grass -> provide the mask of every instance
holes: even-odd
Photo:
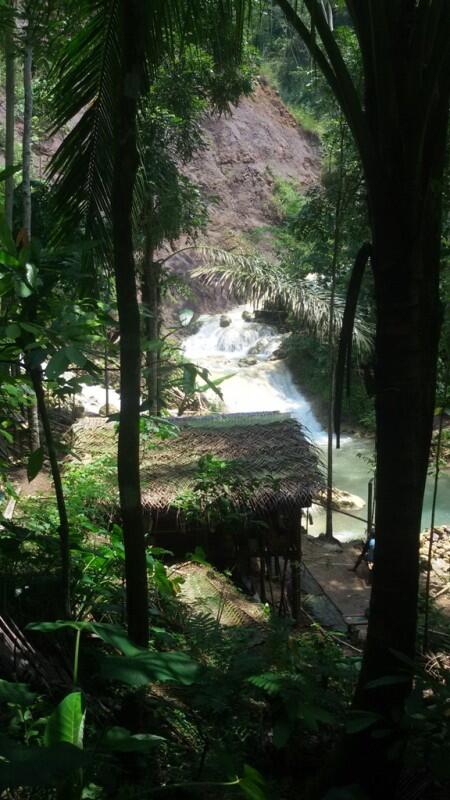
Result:
[[[317,118],[313,113],[302,107],[291,103],[287,103],[287,108],[299,125],[307,132],[316,136],[320,139],[323,135],[325,131],[325,125],[324,121]]]
[[[274,202],[278,212],[283,219],[287,221],[297,216],[303,205],[304,199],[295,181],[284,179],[275,175],[274,186]]]

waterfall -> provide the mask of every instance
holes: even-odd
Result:
[[[301,422],[313,440],[319,443],[326,441],[326,433],[315,416],[311,406],[294,382],[288,368],[283,360],[274,359],[274,353],[282,343],[284,336],[271,326],[244,318],[249,310],[248,306],[240,306],[225,314],[200,317],[201,326],[198,332],[187,338],[185,342],[185,357],[208,369],[214,378],[229,376],[220,386],[223,397],[224,412],[243,412],[274,411],[289,412]],[[222,328],[221,321],[230,322]]]
[[[283,360],[273,360],[274,351],[281,345],[284,336],[271,326],[254,321],[245,321],[252,318],[250,306],[242,305],[222,315],[205,315],[200,318],[201,326],[197,333],[186,338],[184,348],[186,358],[208,369],[212,377],[230,376],[220,386],[223,396],[223,410],[230,412],[273,411],[289,412],[304,426],[314,442],[320,446],[326,443],[326,433],[315,416],[311,406],[294,382],[287,366]],[[373,474],[368,462],[373,454],[373,443],[370,439],[354,437],[342,437],[342,449],[334,452],[334,486],[365,498],[367,491],[367,482]],[[365,524],[339,514],[333,514],[334,535],[343,540],[364,536]],[[442,471],[440,478],[439,502],[436,517],[436,524],[448,524],[450,517],[450,471]],[[424,499],[422,527],[429,525],[432,490],[432,481],[428,480]],[[323,514],[319,511],[315,516],[315,523],[311,532],[321,532],[324,523]],[[224,327],[220,324],[222,316],[228,318],[229,324]],[[358,511],[357,515],[364,517],[364,511]],[[216,399],[213,393],[211,399]]]

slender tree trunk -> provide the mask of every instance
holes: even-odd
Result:
[[[142,286],[142,296],[145,308],[144,321],[144,328],[147,341],[153,343],[146,351],[145,357],[146,369],[146,381],[149,410],[152,415],[157,415],[160,409],[159,394],[159,352],[155,345],[159,338],[160,331],[160,264],[154,261],[153,249],[149,243],[147,234],[144,252]]]
[[[33,50],[29,38],[29,30],[25,47],[23,73],[24,99],[24,116],[22,146],[22,173],[23,207],[22,224],[27,244],[31,239],[32,210],[31,203],[31,179],[32,157],[31,145],[33,104],[32,75],[32,66]],[[40,446],[39,415],[36,401],[32,400],[27,410],[30,436],[30,444],[32,452],[36,451]]]
[[[110,382],[109,361],[109,345],[107,337],[107,331],[105,331],[105,336],[104,361],[104,371],[105,393],[105,415],[108,416],[110,407],[109,400],[109,386]]]
[[[334,402],[335,398],[334,383],[336,349],[335,338],[335,302],[337,273],[341,242],[341,218],[344,176],[344,121],[341,120],[340,136],[339,169],[339,179],[335,213],[332,263],[331,268],[332,272],[329,319],[328,344],[329,377],[328,424],[327,453],[327,488],[326,511],[326,523],[325,536],[330,542],[333,538],[333,441],[334,419]]]
[[[15,54],[13,36],[12,31],[8,31],[7,34],[5,50],[6,74],[5,96],[6,102],[5,125],[5,168],[13,166],[14,162],[15,128]],[[11,175],[5,179],[5,217],[8,227],[12,232],[13,226],[14,177],[14,175]]]
[[[42,371],[40,367],[29,370],[37,401],[37,406],[42,422],[51,469],[55,492],[60,523],[59,531],[62,573],[62,610],[63,618],[67,619],[71,617],[70,578],[70,545],[69,526],[59,466],[57,456],[46,405],[42,379]]]
[[[145,542],[140,488],[139,453],[140,379],[141,375],[140,324],[132,234],[132,206],[134,185],[138,163],[136,114],[143,76],[145,21],[144,0],[121,0],[122,72],[117,92],[117,110],[115,136],[114,172],[112,194],[112,214],[115,276],[120,330],[120,381],[121,403],[118,448],[118,478],[125,552],[125,562],[128,630],[130,638],[139,645],[146,646],[148,642],[148,599]]]
[[[23,149],[22,157],[23,175],[23,226],[29,241],[31,238],[31,180],[32,158],[31,144],[32,136],[33,95],[32,86],[32,67],[33,51],[31,43],[27,40],[25,45],[23,77],[24,93],[24,112],[23,135],[22,143]]]

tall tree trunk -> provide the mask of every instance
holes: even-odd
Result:
[[[403,166],[401,157],[394,159],[390,179],[372,197],[374,248],[373,262],[377,309],[377,330],[376,334],[377,498],[375,521],[376,545],[367,639],[355,702],[357,708],[374,712],[384,717],[379,727],[391,728],[392,736],[374,739],[371,728],[349,746],[362,783],[369,790],[369,796],[378,798],[388,791],[394,793],[402,754],[402,733],[398,725],[403,713],[405,700],[412,687],[412,668],[404,681],[371,688],[370,683],[389,676],[405,676],[405,658],[413,665],[416,653],[417,611],[419,576],[419,537],[434,413],[438,347],[442,314],[439,297],[442,192],[436,188],[442,186],[448,111],[443,102],[430,123],[426,139],[421,182],[415,184],[416,164]],[[392,142],[400,142],[403,138],[392,131]],[[395,743],[396,758],[389,755]]]
[[[6,75],[5,98],[6,102],[5,125],[5,168],[13,166],[14,162],[15,128],[15,51],[13,37],[13,32],[9,29],[6,36],[5,54],[6,70]],[[12,232],[13,224],[14,179],[14,174],[5,179],[5,217],[8,227]]]
[[[358,780],[370,798],[395,797],[396,782],[401,765],[401,722],[406,698],[412,686],[412,673],[405,679],[405,659],[413,667],[416,650],[419,536],[433,420],[440,321],[439,280],[443,171],[445,159],[450,93],[448,34],[450,27],[450,4],[442,2],[418,3],[411,0],[367,4],[346,0],[359,40],[365,77],[365,105],[360,107],[355,86],[336,52],[336,46],[317,14],[319,6],[315,0],[304,0],[322,39],[323,51],[317,49],[316,40],[287,0],[276,0],[317,59],[352,128],[364,164],[372,235],[377,324],[376,343],[377,492],[375,524],[376,542],[372,592],[366,645],[354,706],[381,716],[376,737],[372,726],[349,739],[344,781],[351,784]],[[371,683],[388,677],[391,681],[374,687]]]
[[[333,442],[334,420],[334,404],[335,400],[334,383],[336,349],[335,340],[335,303],[338,263],[341,246],[341,225],[344,173],[344,135],[345,125],[341,118],[340,127],[339,178],[335,212],[332,261],[331,266],[331,287],[328,337],[328,364],[330,384],[329,388],[328,411],[327,452],[327,486],[326,509],[326,522],[325,535],[328,541],[333,540]]]
[[[150,243],[148,233],[146,239],[144,250],[142,285],[142,298],[145,306],[144,321],[144,328],[147,341],[153,343],[146,350],[145,356],[147,397],[149,410],[152,415],[157,415],[160,409],[159,394],[159,352],[156,346],[160,333],[160,277],[161,269],[159,263],[155,262],[153,249]]]
[[[31,238],[31,180],[32,158],[31,144],[32,136],[33,95],[32,84],[32,68],[33,50],[28,31],[24,54],[23,80],[24,92],[24,114],[22,148],[23,185],[23,227],[29,241]]]
[[[42,371],[40,367],[29,370],[37,401],[37,406],[42,422],[51,469],[57,504],[59,519],[59,532],[62,574],[61,578],[62,590],[62,603],[61,603],[63,618],[67,619],[71,618],[70,577],[70,545],[69,526],[66,507],[57,455],[48,415],[45,399],[42,378]]]
[[[140,489],[139,452],[140,380],[141,376],[140,323],[132,233],[132,208],[134,184],[138,165],[136,116],[144,65],[145,5],[143,0],[120,0],[122,46],[122,67],[118,93],[115,135],[114,172],[112,192],[112,210],[114,262],[120,334],[120,381],[121,403],[118,448],[118,476],[125,554],[125,563],[128,631],[131,639],[139,645],[146,646],[148,642],[148,599],[145,542]]]
[[[31,179],[32,157],[31,145],[33,104],[32,75],[32,65],[33,51],[30,39],[30,31],[28,27],[24,55],[23,76],[24,98],[24,116],[22,146],[22,175],[23,205],[22,224],[27,243],[31,241],[32,208],[31,203]],[[40,446],[39,416],[36,400],[30,402],[27,411],[30,436],[30,444],[32,452],[36,451]]]
[[[27,356],[25,356],[27,372],[31,380],[36,398],[28,408],[28,415],[32,453],[40,448],[39,416],[42,423],[47,450],[50,462],[58,509],[62,576],[62,595],[61,612],[66,619],[71,617],[70,583],[70,551],[69,526],[59,466],[47,410],[42,380],[42,369],[29,365]],[[32,135],[33,95],[32,78],[33,48],[31,38],[32,33],[29,20],[25,44],[23,77],[24,95],[24,117],[22,149],[23,193],[23,227],[27,244],[31,241],[32,225],[31,185],[32,155],[31,145]],[[30,321],[33,321],[35,314],[34,299],[30,299]]]

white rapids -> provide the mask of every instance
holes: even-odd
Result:
[[[279,348],[284,337],[272,327],[262,323],[245,321],[242,314],[250,309],[246,306],[240,306],[225,314],[231,321],[227,327],[221,327],[220,322],[222,314],[200,317],[201,325],[199,331],[186,339],[184,353],[186,358],[207,368],[213,378],[228,376],[220,385],[223,398],[223,411],[230,412],[282,411],[290,413],[300,421],[315,442],[325,442],[326,433],[316,418],[310,405],[294,382],[288,368],[283,360],[271,360],[275,351]],[[209,399],[215,398],[210,390]]]
[[[184,342],[184,354],[186,359],[208,370],[212,379],[226,378],[219,386],[223,397],[222,401],[209,389],[208,398],[218,411],[231,412],[279,411],[291,413],[305,428],[312,441],[322,449],[325,461],[327,436],[311,406],[294,381],[285,361],[272,358],[285,337],[270,325],[244,319],[243,312],[251,312],[251,306],[242,305],[224,314],[206,315],[200,318],[201,325],[198,332],[187,337]],[[339,488],[364,498],[367,493],[367,484],[372,475],[373,441],[355,436],[341,438],[342,448],[333,452],[333,484]],[[333,529],[335,536],[343,541],[364,536],[365,523],[339,513],[333,513]],[[82,404],[87,414],[98,414],[106,400],[105,386],[84,384],[75,402]],[[448,524],[450,517],[450,471],[441,471],[435,525]],[[429,526],[433,481],[430,475],[426,489],[423,509],[422,528]],[[324,531],[324,513],[318,509],[314,515],[314,524],[310,529],[310,533],[317,534]],[[109,401],[114,410],[120,409],[120,395],[113,389],[109,389]],[[230,323],[225,328],[220,325],[221,316],[229,317]],[[356,517],[364,518],[365,508],[354,512]]]
[[[243,305],[225,313],[231,323],[225,327],[220,326],[221,314],[202,316],[200,329],[184,341],[185,357],[208,369],[213,378],[230,376],[220,384],[223,397],[222,412],[276,411],[289,412],[305,427],[312,440],[323,449],[324,459],[327,436],[309,403],[295,383],[285,361],[270,359],[284,339],[273,327],[243,318],[243,312],[251,312],[251,307]],[[364,498],[367,496],[367,483],[372,476],[373,442],[369,438],[341,437],[342,449],[333,451],[333,484],[339,488]],[[366,523],[339,513],[333,513],[333,533],[343,541],[363,537]],[[435,524],[448,524],[450,517],[450,472],[441,472]],[[422,528],[429,526],[433,483],[431,476],[427,483],[423,505]],[[311,533],[318,534],[324,530],[324,513],[320,510],[315,513]],[[364,518],[365,508],[354,512],[357,517]],[[210,399],[217,401],[217,397],[210,393]]]

